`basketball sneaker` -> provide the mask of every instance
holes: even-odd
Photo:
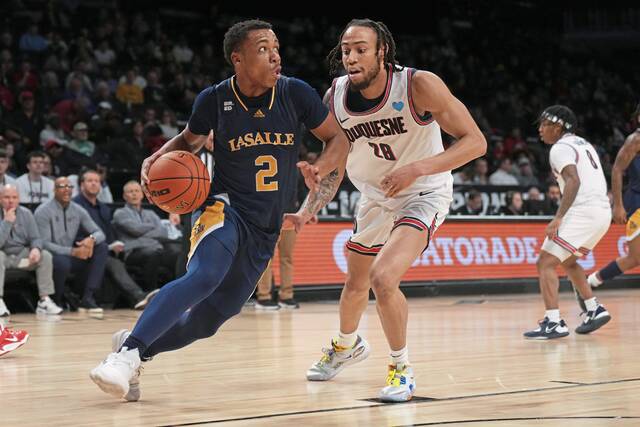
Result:
[[[130,387],[129,382],[137,375],[141,362],[139,353],[137,348],[130,350],[124,347],[118,352],[114,352],[108,355],[106,359],[90,372],[90,377],[99,388],[106,393],[118,398],[124,398],[129,392]]]
[[[129,389],[128,393],[123,398],[128,401],[139,401],[141,393],[139,384],[140,380],[140,376],[142,372],[143,368],[142,363],[141,363],[135,374],[129,381]],[[126,329],[122,329],[113,334],[112,339],[112,352],[117,353],[131,333],[132,332]]]
[[[5,317],[10,316],[10,312],[7,307],[3,299],[3,298],[0,297],[0,317]]]
[[[603,305],[599,304],[594,311],[587,311],[585,318],[582,324],[575,329],[575,332],[579,334],[587,334],[592,332],[598,329],[603,326],[611,320],[611,316]]]
[[[382,402],[405,402],[411,400],[415,391],[416,384],[412,367],[408,365],[399,364],[395,365],[389,365],[389,369],[385,387],[380,392],[379,397]]]
[[[337,345],[333,339],[330,348],[325,348],[322,350],[324,354],[319,361],[313,364],[307,371],[306,376],[309,381],[326,381],[331,379],[336,376],[339,372],[347,366],[361,361],[367,358],[370,352],[370,347],[367,341],[359,336],[352,348],[343,348]]]
[[[280,309],[280,305],[274,301],[269,299],[265,299],[263,300],[257,299],[255,303],[255,309],[260,310],[264,310],[273,311],[278,310]]]
[[[28,340],[29,336],[27,332],[23,330],[12,330],[5,328],[0,322],[0,357],[10,352],[15,350],[25,344]]]
[[[281,308],[288,309],[298,309],[300,306],[298,302],[292,298],[288,298],[290,299],[278,300],[278,304]]]
[[[561,319],[558,323],[550,321],[548,317],[545,317],[539,324],[538,328],[534,330],[526,332],[523,334],[525,338],[530,339],[539,339],[537,340],[551,339],[564,337],[569,335],[569,331],[567,326],[565,322]]]
[[[63,309],[56,304],[48,295],[44,299],[40,299],[37,304],[36,314],[53,315],[58,315],[62,313]]]

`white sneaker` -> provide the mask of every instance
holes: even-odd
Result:
[[[3,298],[0,298],[0,317],[5,317],[10,315],[10,313],[5,303],[4,302]]]
[[[320,360],[312,365],[307,371],[306,376],[309,381],[326,381],[331,379],[336,376],[339,372],[347,366],[363,360],[367,358],[370,352],[370,346],[362,337],[358,336],[356,342],[352,348],[348,349],[340,349],[332,339],[331,348],[325,348],[322,350],[324,354]]]
[[[411,400],[415,392],[416,384],[412,367],[408,365],[389,365],[389,370],[386,382],[387,385],[382,389],[379,395],[380,400],[386,402],[405,402]]]
[[[603,283],[602,281],[598,280],[597,275],[596,277],[597,272],[593,272],[587,277],[587,281],[592,288],[595,288],[599,286]]]
[[[63,309],[55,304],[55,303],[48,295],[43,299],[39,300],[37,306],[36,310],[36,314],[57,315],[63,312]]]
[[[139,380],[143,367],[141,363],[140,366],[137,370],[135,375],[129,380],[129,389],[128,393],[123,398],[128,401],[138,401],[141,394],[139,384]],[[131,331],[124,329],[122,329],[113,334],[112,339],[112,352],[117,353],[131,333]]]
[[[108,355],[106,359],[90,372],[90,378],[98,385],[101,390],[118,398],[123,398],[129,393],[129,381],[136,375],[141,362],[138,349],[129,350],[123,347],[119,352],[115,352]]]

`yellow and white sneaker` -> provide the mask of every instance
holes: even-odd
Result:
[[[359,336],[352,348],[340,348],[333,339],[331,343],[331,348],[324,348],[323,351],[324,354],[319,361],[313,364],[307,371],[306,376],[309,381],[326,381],[331,379],[336,376],[339,372],[347,366],[363,360],[367,358],[370,352],[370,347],[367,341]]]
[[[386,385],[381,391],[379,395],[380,400],[384,402],[405,402],[411,400],[415,392],[416,384],[412,367],[409,365],[389,365],[389,371],[386,381]]]

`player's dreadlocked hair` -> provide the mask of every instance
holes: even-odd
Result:
[[[341,46],[342,38],[347,30],[353,26],[358,26],[371,28],[377,34],[377,44],[376,48],[378,51],[381,47],[386,46],[384,50],[384,64],[393,66],[395,71],[403,69],[399,66],[395,57],[396,53],[396,46],[392,34],[384,23],[380,21],[374,21],[370,19],[352,19],[346,26],[340,35],[337,45],[331,50],[326,59],[329,66],[330,75],[335,75],[342,65],[342,53]]]
[[[233,52],[237,51],[239,47],[246,38],[248,33],[253,30],[268,29],[272,29],[272,25],[270,23],[256,19],[251,20],[247,20],[239,22],[230,27],[225,34],[223,44],[224,55],[227,62],[232,66],[231,56]]]

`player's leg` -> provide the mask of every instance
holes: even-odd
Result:
[[[429,238],[429,230],[425,227],[421,229],[410,226],[398,226],[394,230],[384,247],[378,255],[371,268],[369,279],[376,298],[376,306],[391,352],[391,362],[387,379],[387,385],[381,390],[380,398],[385,401],[406,401],[411,399],[415,390],[415,382],[413,372],[409,360],[406,337],[408,316],[408,308],[406,299],[399,287],[401,278],[427,246]]]
[[[362,315],[368,304],[369,294],[369,269],[375,258],[371,255],[364,255],[348,250],[347,257],[347,277],[341,295],[339,308],[340,318],[340,329],[336,337],[332,339],[330,347],[323,349],[323,356],[309,368],[306,374],[308,380],[315,381],[325,381],[334,377],[348,365],[364,360],[369,355],[370,347],[366,340],[359,335],[357,329]]]
[[[539,285],[545,306],[545,315],[543,320],[539,324],[538,328],[524,333],[524,337],[530,339],[550,339],[563,337],[568,335],[569,331],[564,320],[561,319],[558,303],[559,279],[555,269],[573,253],[569,247],[554,240],[545,239],[536,264],[539,280]]]
[[[627,271],[640,265],[640,208],[634,212],[634,213],[628,220],[626,227],[626,233],[628,244],[628,253],[624,256],[618,258],[607,265],[598,271],[591,273],[588,278],[588,282],[593,288],[601,285],[603,281],[612,279],[622,274]]]

